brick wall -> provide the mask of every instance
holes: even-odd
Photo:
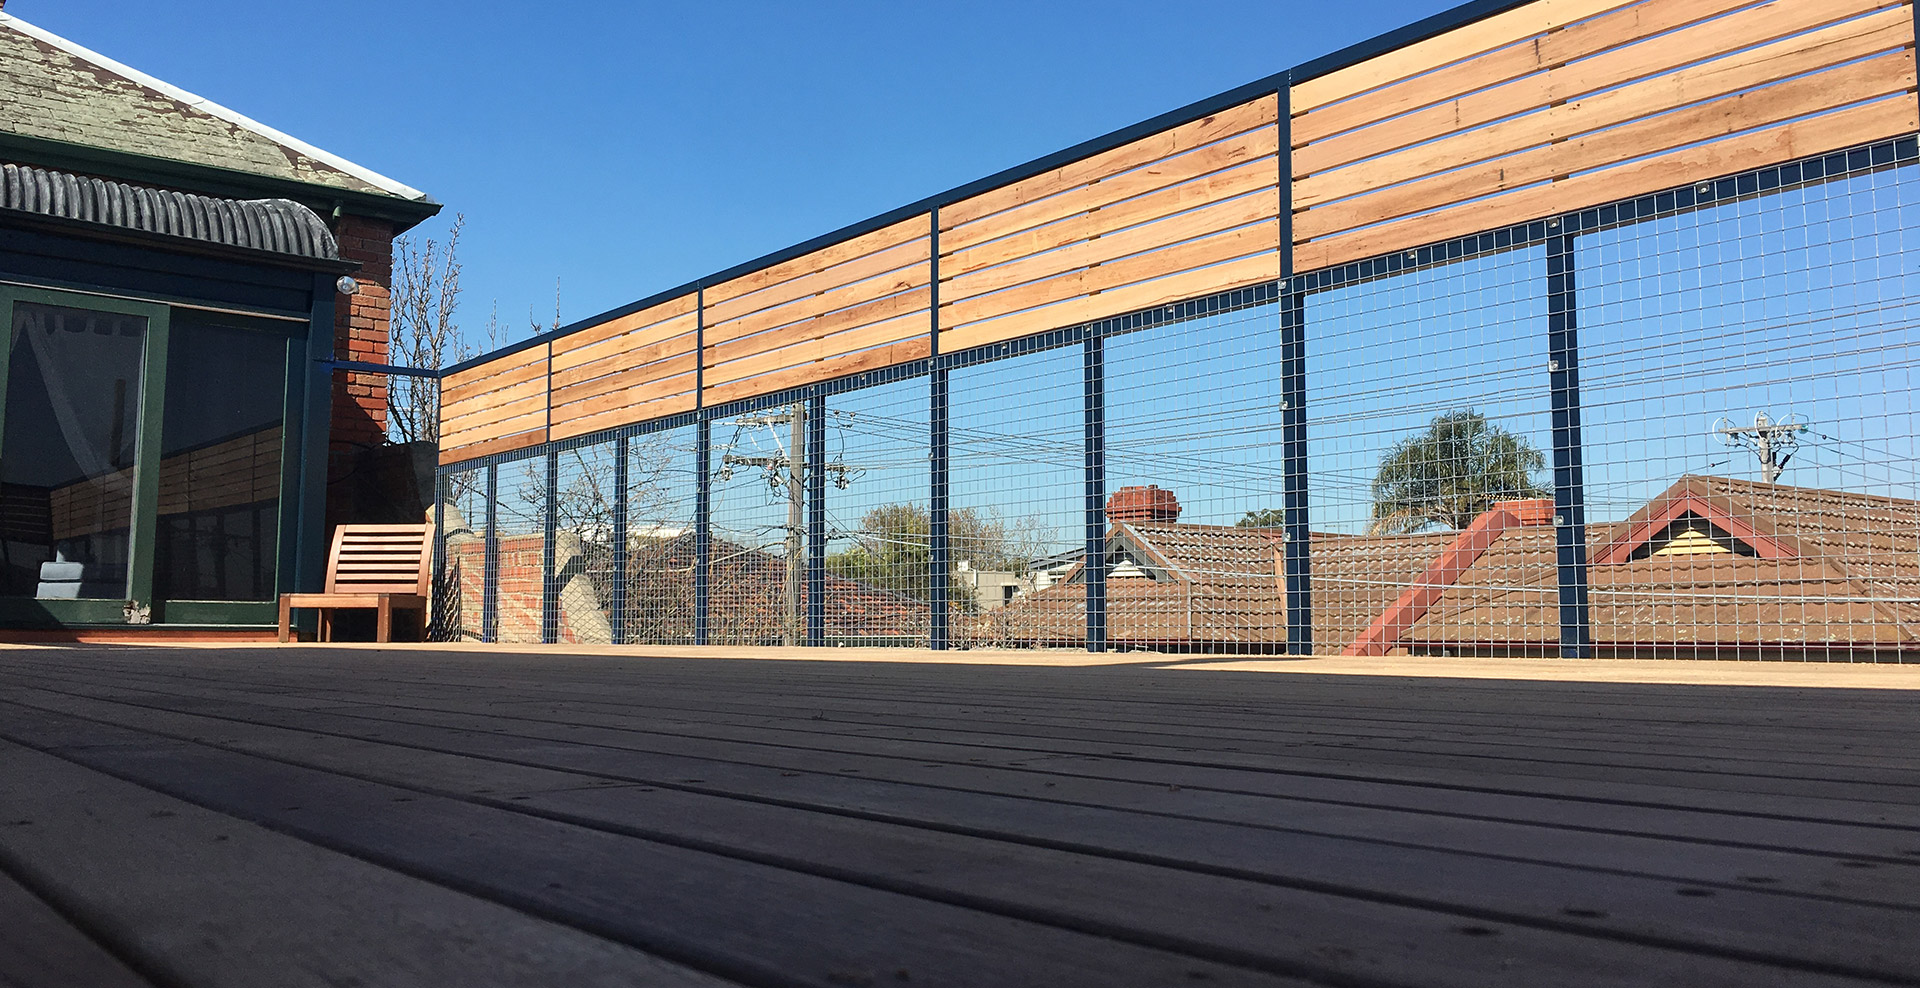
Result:
[[[342,257],[363,265],[353,276],[360,286],[353,296],[337,296],[335,319],[335,355],[340,359],[384,364],[388,362],[393,226],[389,221],[344,215],[335,231]],[[335,375],[332,409],[332,450],[347,451],[380,444],[385,436],[388,402],[386,376],[344,373]]]

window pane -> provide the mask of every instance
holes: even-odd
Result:
[[[146,318],[19,301],[13,308],[4,433],[0,447],[0,594],[29,597],[122,599],[127,595],[127,566]]]
[[[160,599],[239,601],[273,600],[278,522],[287,337],[270,330],[212,323],[203,316],[183,313],[175,318],[169,333],[158,508],[155,591]]]

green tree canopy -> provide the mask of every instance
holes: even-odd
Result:
[[[930,515],[924,504],[894,503],[874,507],[862,517],[860,528],[850,533],[855,545],[827,557],[827,568],[836,575],[922,598],[930,597],[931,572]],[[1048,542],[1037,519],[1029,518],[1009,522],[990,510],[962,507],[948,511],[950,558],[956,567],[962,560],[981,570],[1024,571],[1027,562]]]
[[[1490,423],[1484,415],[1470,409],[1437,416],[1424,433],[1399,440],[1383,460],[1372,486],[1373,511],[1369,534],[1403,534],[1437,525],[1455,529],[1465,528],[1496,501],[1550,496],[1551,492],[1533,480],[1533,474],[1545,467],[1545,457],[1523,437]]]
[[[1285,514],[1283,509],[1277,508],[1266,508],[1246,512],[1244,516],[1235,523],[1235,527],[1262,528],[1280,528],[1285,526]]]

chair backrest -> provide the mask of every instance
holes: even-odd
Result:
[[[425,595],[430,591],[433,530],[432,524],[393,525],[357,524],[336,527],[328,564],[326,588],[327,593],[403,593]]]

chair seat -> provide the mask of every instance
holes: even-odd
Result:
[[[410,593],[292,593],[282,595],[283,602],[290,606],[298,607],[369,608],[377,607],[381,599],[389,600],[390,605],[402,608],[425,607],[427,596]]]
[[[420,611],[421,635],[425,637],[434,528],[431,524],[415,525],[370,524],[337,526],[328,562],[325,592],[283,594],[279,606],[279,641],[286,642],[291,636],[291,611],[297,607],[319,609],[319,639],[329,641],[333,609],[371,609],[377,611],[375,642],[389,642],[394,611]]]

